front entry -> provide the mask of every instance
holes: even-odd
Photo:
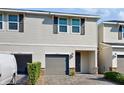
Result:
[[[80,52],[76,52],[75,55],[75,68],[76,72],[80,72],[81,70],[81,57],[79,56],[81,56]]]

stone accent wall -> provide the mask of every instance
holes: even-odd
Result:
[[[112,71],[117,71],[117,68],[115,67],[110,67],[109,70]]]

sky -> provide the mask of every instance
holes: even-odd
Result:
[[[124,8],[27,8],[30,10],[41,10],[50,11],[59,12],[72,13],[85,14],[89,14],[98,15],[102,18],[98,21],[100,22],[108,20],[123,20],[124,22]]]

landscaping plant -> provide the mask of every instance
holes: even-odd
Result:
[[[124,75],[122,73],[110,71],[111,72],[106,72],[104,73],[104,77],[109,80],[116,82],[120,84],[124,84]]]
[[[29,63],[27,64],[28,68],[27,66],[28,70],[27,68],[28,72],[28,79],[30,84],[35,85],[40,75],[41,71],[41,62],[32,62],[34,63]]]
[[[70,76],[74,76],[75,74],[75,69],[73,68],[71,68],[69,74]]]

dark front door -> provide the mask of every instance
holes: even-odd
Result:
[[[46,74],[49,75],[64,75],[69,73],[69,59],[68,55],[57,55],[51,54],[53,55],[46,55]]]
[[[17,73],[20,74],[27,74],[27,63],[33,62],[32,61],[32,54],[15,54],[15,56],[17,64]]]
[[[76,52],[75,55],[75,62],[76,72],[80,72],[81,70],[81,65],[80,67],[81,63],[80,60],[81,62],[80,53],[81,52]]]

